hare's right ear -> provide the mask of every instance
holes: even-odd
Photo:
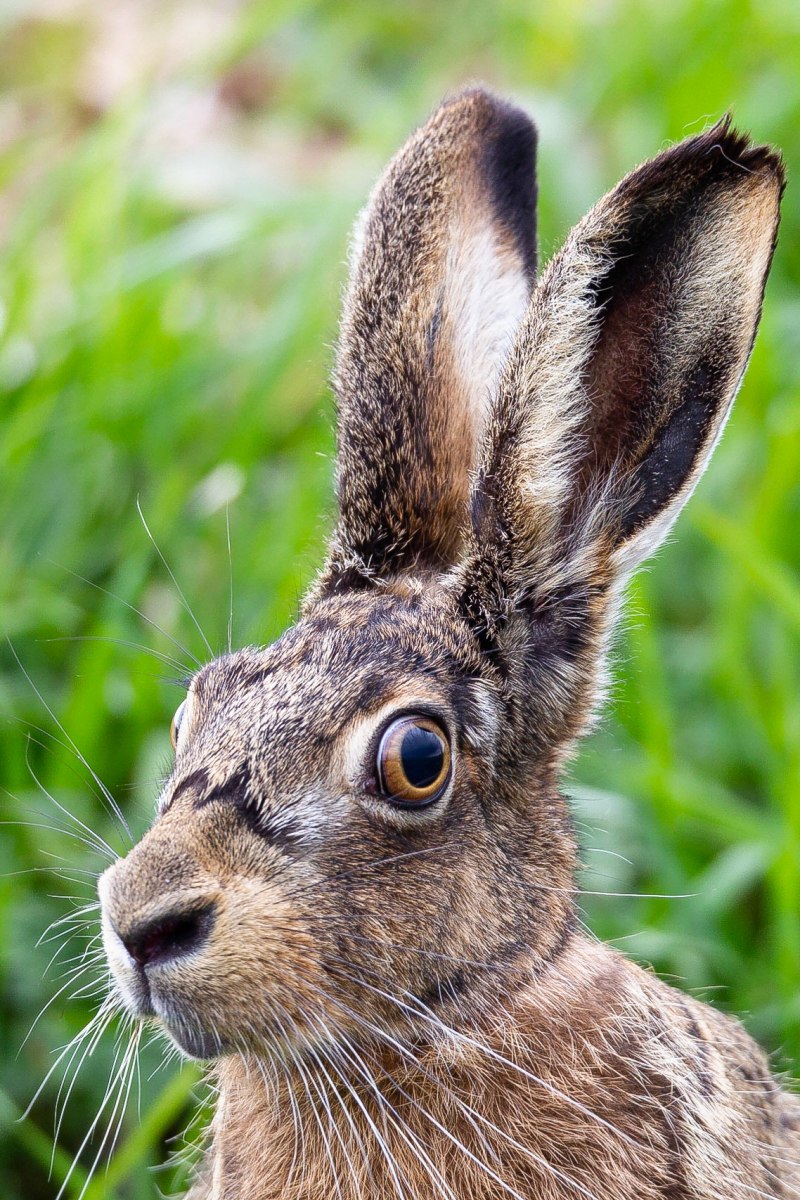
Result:
[[[378,183],[356,230],[335,375],[338,411],[337,489],[340,515],[317,593],[363,585],[407,570],[448,567],[456,561],[468,518],[469,481],[487,407],[535,281],[535,129],[525,114],[479,89],[472,89],[443,104],[396,155]]]

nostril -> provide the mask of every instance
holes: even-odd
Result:
[[[212,903],[189,911],[168,913],[135,926],[125,934],[122,940],[130,956],[142,967],[178,958],[200,948],[209,936],[215,917],[215,905]]]

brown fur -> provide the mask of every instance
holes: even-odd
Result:
[[[579,931],[575,909],[576,842],[558,784],[559,766],[598,704],[607,637],[629,572],[660,542],[700,474],[727,415],[753,340],[777,226],[781,161],[722,124],[657,156],[597,204],[534,286],[534,132],[525,115],[476,89],[445,104],[396,157],[379,183],[360,225],[337,362],[339,518],[327,562],[297,624],[272,646],[235,652],[200,670],[190,687],[172,772],[152,831],[101,879],[105,943],[120,994],[130,1011],[156,1019],[187,1053],[212,1060],[219,1096],[208,1153],[191,1195],[199,1200],[523,1197],[527,1200],[743,1200],[799,1194],[800,1108],[772,1079],[765,1056],[737,1023],[684,996]],[[408,812],[381,795],[375,772],[376,744],[394,716],[417,712],[436,719],[451,740],[453,779],[431,806]]]

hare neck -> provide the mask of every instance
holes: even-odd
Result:
[[[365,1197],[464,1200],[505,1194],[573,1199],[577,1195],[644,1196],[641,1191],[614,1190],[623,1164],[631,1158],[631,1122],[635,1136],[635,1182],[641,1181],[641,1114],[609,1114],[608,1088],[612,1079],[617,1089],[625,1065],[608,1040],[626,991],[629,967],[608,950],[577,937],[545,977],[531,981],[528,991],[498,999],[495,1014],[449,1033],[443,1027],[424,1040],[395,1036],[367,1046],[349,1043],[309,1050],[285,1067],[243,1058],[223,1059],[218,1068],[219,1099],[213,1127],[211,1200],[319,1200],[361,1200]],[[597,1190],[599,1161],[609,1165],[608,1191]]]

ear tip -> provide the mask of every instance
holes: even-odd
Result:
[[[484,85],[474,84],[445,99],[433,116],[431,123],[447,130],[445,137],[455,140],[466,135],[468,144],[472,146],[497,218],[511,234],[521,256],[527,277],[532,283],[536,274],[536,168],[537,134],[535,125],[526,111],[496,94]]]
[[[484,168],[489,185],[494,210],[499,220],[512,235],[521,257],[526,275],[531,284],[535,281],[537,270],[536,219],[537,194],[536,171],[536,129],[526,114],[511,105],[504,105],[498,114],[501,118],[494,136],[487,141],[484,157]]]
[[[731,112],[727,112],[719,121],[686,144],[695,143],[697,149],[708,155],[715,153],[721,154],[728,163],[746,173],[772,177],[782,195],[786,183],[786,171],[784,159],[779,151],[770,145],[753,143],[748,132],[735,128]]]
[[[630,173],[606,199],[611,201],[611,213],[615,212],[619,200],[634,206],[644,203],[648,212],[656,208],[671,212],[679,202],[697,201],[703,192],[751,191],[772,192],[776,210],[785,186],[785,167],[780,153],[770,146],[752,143],[749,135],[733,126],[730,113],[700,133],[672,145]]]
[[[524,137],[529,153],[535,153],[537,141],[537,131],[534,122],[524,109],[500,96],[484,84],[475,83],[447,96],[434,113],[433,120],[445,119],[471,123],[485,136],[500,137],[515,133],[519,139]]]

